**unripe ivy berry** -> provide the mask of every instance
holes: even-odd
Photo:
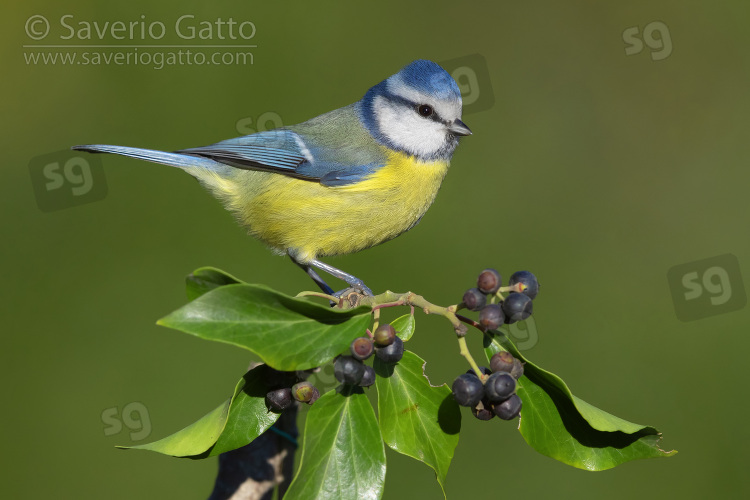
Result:
[[[515,358],[512,370],[510,372],[511,376],[512,376],[516,379],[518,379],[523,375],[524,371],[523,363],[519,360]]]
[[[314,392],[314,387],[311,383],[306,381],[302,381],[292,386],[291,390],[293,398],[301,402],[308,403],[312,397]]]
[[[308,405],[312,405],[313,403],[319,399],[320,395],[319,391],[317,387],[313,386],[313,391],[312,395],[310,399],[307,403]]]
[[[453,397],[460,406],[475,407],[481,401],[484,396],[484,386],[477,376],[468,373],[461,375],[455,379],[452,385],[452,389]]]
[[[482,292],[486,294],[495,294],[501,286],[502,280],[501,276],[497,270],[489,268],[482,271],[478,277],[477,288]]]
[[[504,321],[504,314],[500,305],[496,304],[488,304],[480,311],[479,318],[479,322],[485,329],[497,329]]]
[[[533,312],[533,303],[531,298],[522,293],[511,293],[505,299],[502,304],[502,308],[505,315],[505,322],[510,324],[519,321],[527,319]]]
[[[540,286],[538,281],[534,274],[528,271],[519,271],[512,274],[509,281],[509,286],[512,286],[518,283],[522,283],[524,285],[524,289],[521,293],[526,295],[533,300],[539,292]]]
[[[269,391],[266,396],[266,404],[270,411],[280,412],[292,405],[292,392],[290,388],[283,388]]]
[[[502,401],[510,397],[516,391],[516,380],[509,373],[503,372],[495,372],[485,381],[485,393],[490,402],[495,403]]]
[[[368,337],[360,337],[353,340],[350,346],[351,356],[361,361],[366,359],[370,357],[374,352],[374,348],[373,341]]]
[[[514,365],[515,358],[507,351],[501,351],[493,355],[490,361],[490,365],[492,372],[505,372],[510,373]]]
[[[370,387],[375,383],[376,379],[376,375],[375,371],[371,366],[365,365],[365,370],[362,378],[359,384],[362,387]]]
[[[486,305],[486,295],[476,288],[468,289],[463,296],[462,301],[466,308],[472,311],[478,311]]]
[[[361,361],[357,360],[350,356],[339,356],[334,363],[334,373],[336,378],[340,383],[350,385],[357,385],[361,380],[365,369],[365,365]]]
[[[394,328],[389,324],[385,324],[379,326],[374,333],[373,339],[376,344],[381,347],[391,345],[396,337],[396,333]]]
[[[510,420],[518,416],[522,408],[522,402],[520,398],[517,394],[514,394],[506,400],[496,404],[493,407],[493,412],[500,418],[504,420]]]
[[[381,360],[388,363],[396,363],[402,359],[404,351],[404,347],[403,342],[400,338],[396,336],[390,345],[382,347],[377,347],[375,350],[376,356]]]

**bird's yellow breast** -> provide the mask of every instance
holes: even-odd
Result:
[[[414,226],[433,202],[449,166],[447,161],[423,162],[401,153],[388,152],[387,164],[359,182],[337,187],[327,187],[313,181],[302,180],[278,174],[257,171],[239,170],[231,179],[215,178],[203,180],[250,231],[249,232],[279,251],[294,251],[298,260],[305,262],[320,256],[352,253],[373,246],[397,236]]]

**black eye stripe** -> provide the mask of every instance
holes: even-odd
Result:
[[[428,116],[424,116],[419,113],[418,108],[426,103],[421,103],[415,102],[400,96],[394,94],[388,93],[387,99],[393,102],[397,102],[414,110],[420,117],[432,120],[441,123],[448,125],[449,121],[442,119],[437,111],[433,106],[429,105],[432,110],[432,114]]]

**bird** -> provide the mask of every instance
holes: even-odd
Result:
[[[323,114],[301,123],[226,140],[211,145],[168,152],[123,146],[93,144],[73,146],[73,150],[95,153],[110,153],[180,168],[193,176],[230,211],[247,231],[278,254],[287,255],[313,279],[324,293],[338,297],[343,291],[354,290],[364,295],[374,295],[361,279],[323,262],[318,258],[355,253],[392,239],[414,227],[432,204],[443,181],[460,138],[473,133],[462,120],[462,99],[458,85],[448,72],[435,62],[421,59],[413,61],[391,76],[370,88],[359,101]],[[347,283],[347,288],[336,293],[315,270],[324,272]]]

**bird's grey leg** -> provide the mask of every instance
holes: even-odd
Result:
[[[316,259],[309,261],[309,266],[315,267],[347,283],[350,287],[362,292],[366,295],[373,296],[373,292],[366,286],[362,280],[337,268],[324,263]],[[340,296],[340,292],[338,292],[333,295]]]
[[[335,295],[334,291],[318,274],[310,265],[299,262],[292,256],[290,255],[291,260],[305,271],[312,279],[324,293],[331,295]]]

